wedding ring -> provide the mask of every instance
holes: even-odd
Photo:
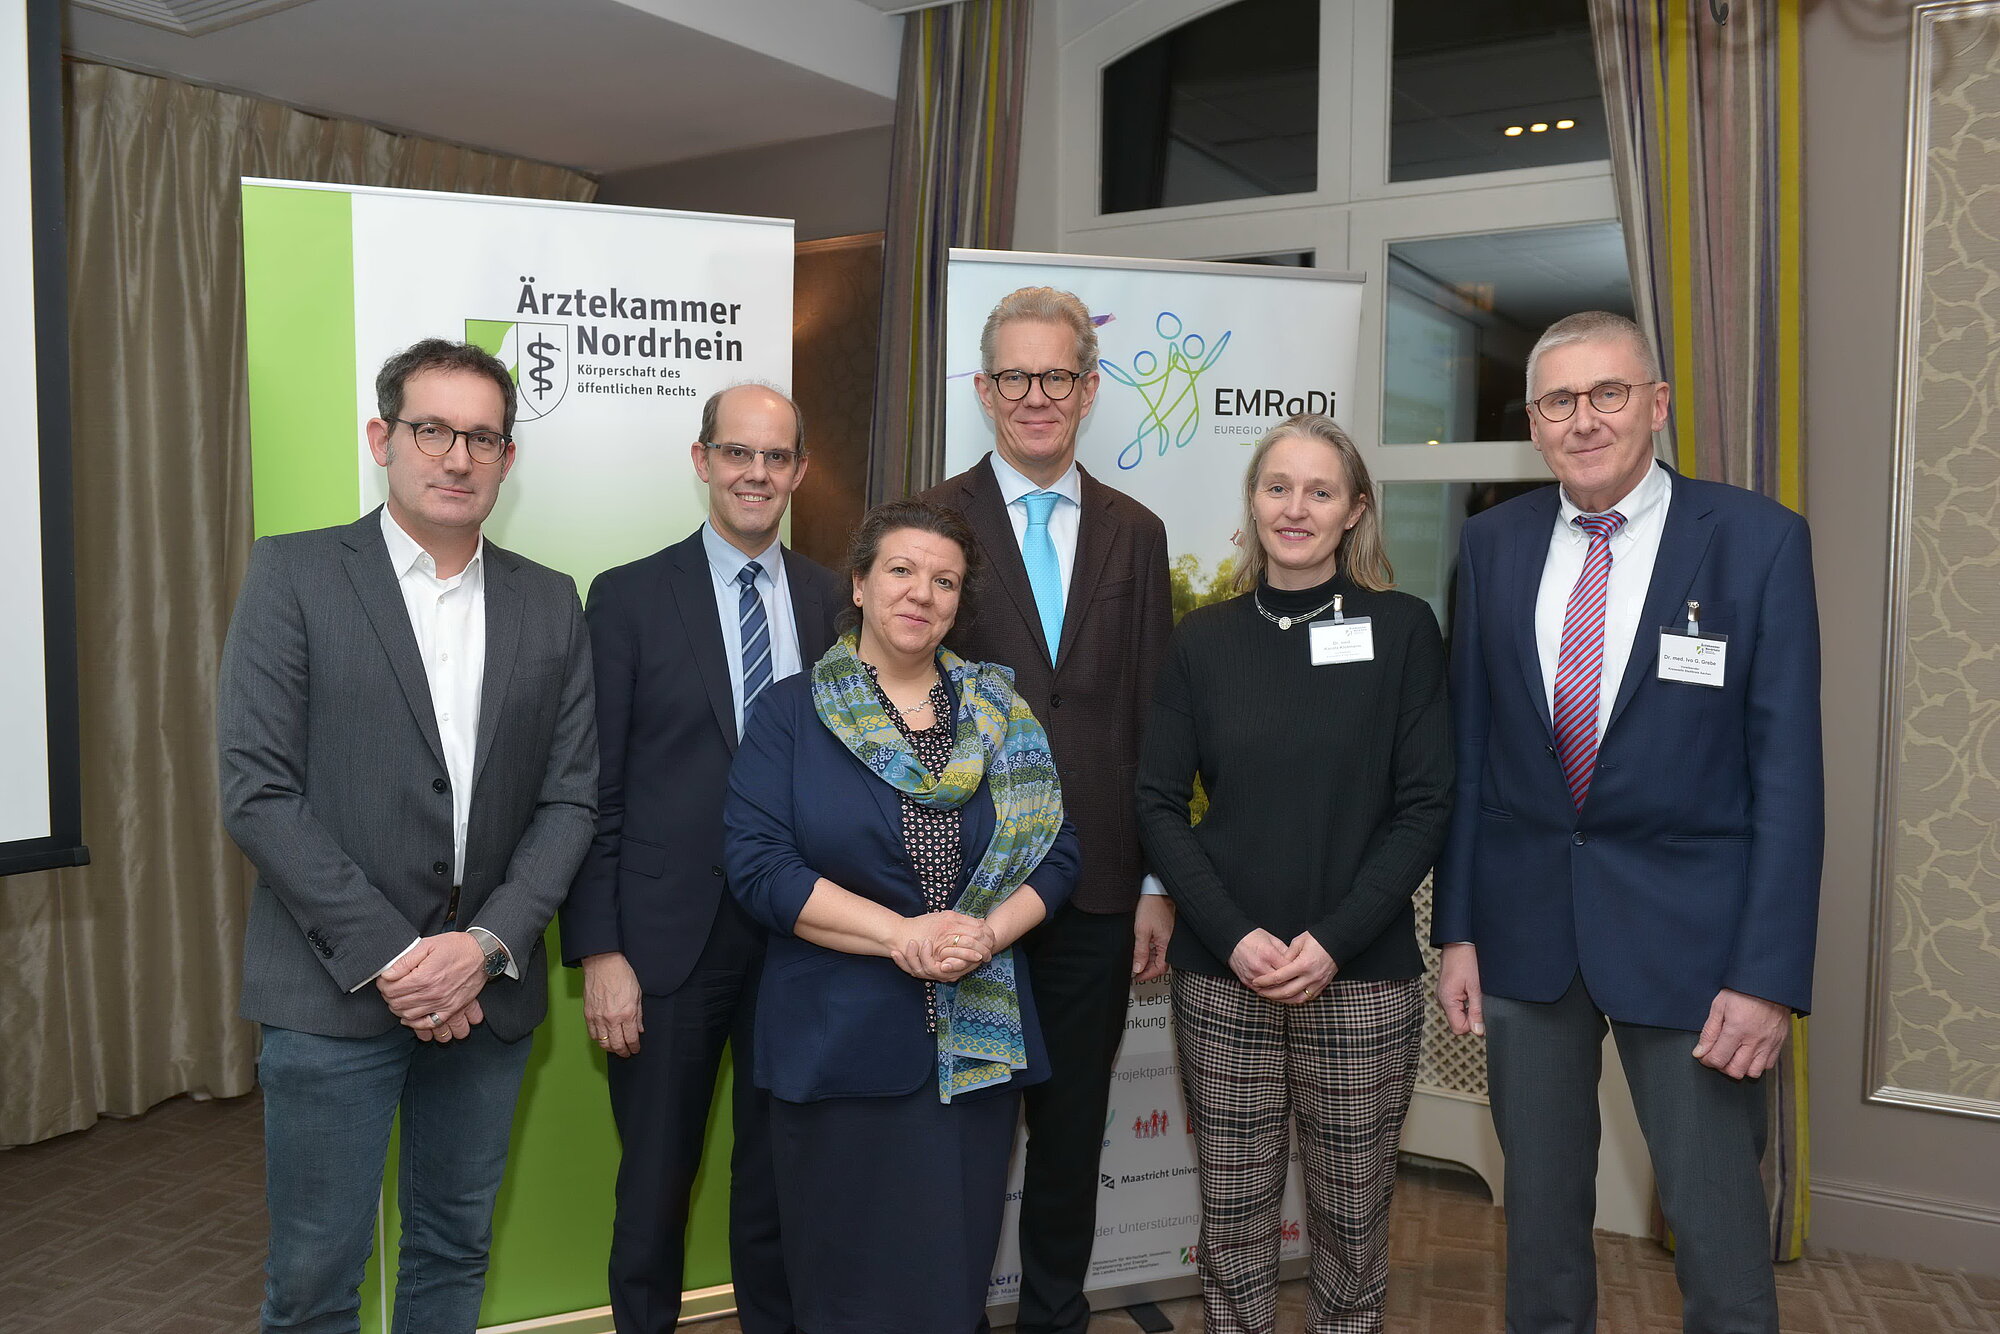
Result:
[[[442,1023],[442,1016],[434,1012],[427,1016],[430,1026],[434,1028],[439,1027]]]

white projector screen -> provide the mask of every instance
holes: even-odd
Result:
[[[68,338],[66,311],[59,0],[0,0],[0,569],[8,572],[0,582],[0,875],[86,862],[80,829],[72,528],[70,512]]]

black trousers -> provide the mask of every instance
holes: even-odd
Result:
[[[1663,1212],[1676,1237],[1675,1263],[1687,1334],[1776,1334],[1779,1329],[1766,1200],[1760,1169],[1766,1134],[1766,1093],[1761,1079],[1736,1081],[1691,1057],[1696,1033],[1608,1021],[1578,977],[1558,1001],[1541,1004],[1485,995],[1490,1104],[1506,1162],[1504,1189],[1507,1223],[1507,1329],[1510,1334],[1588,1334],[1596,1328],[1596,1275],[1592,1233],[1600,1130],[1598,1087],[1604,1033],[1612,1032],[1656,1177]]]
[[[1110,1075],[1124,1031],[1130,982],[1135,913],[1092,914],[1066,906],[1022,939],[1052,1077],[1024,1091],[1027,1134],[1023,1195],[1019,1214],[1022,1273],[1016,1334],[1078,1334],[1089,1326],[1090,1312],[1083,1290],[1095,1237],[1099,1161],[1107,1121]]]
[[[768,1097],[751,1078],[755,997],[764,953],[763,937],[734,902],[725,898],[702,954],[686,982],[671,995],[643,997],[644,1032],[635,1056],[608,1059],[610,1102],[622,1144],[609,1270],[611,1304],[618,1334],[669,1334],[680,1316],[688,1212],[722,1053],[728,1043],[735,1061],[730,1212],[731,1270],[744,1334],[794,1334],[792,1311],[779,1242],[777,1193],[772,1165]]]

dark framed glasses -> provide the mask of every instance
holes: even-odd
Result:
[[[1579,401],[1586,398],[1596,413],[1616,413],[1626,406],[1634,389],[1661,383],[1653,381],[1630,384],[1624,382],[1606,381],[1593,386],[1582,395],[1566,390],[1553,391],[1529,402],[1544,420],[1552,423],[1566,421],[1574,415]]]
[[[388,416],[387,421],[409,427],[419,449],[426,454],[435,457],[443,457],[451,452],[460,437],[466,439],[468,455],[475,463],[488,464],[498,462],[514,439],[509,435],[488,430],[459,431],[441,422],[415,421]]]
[[[1039,381],[1045,396],[1052,400],[1066,399],[1072,392],[1083,374],[1071,370],[1058,368],[1036,373],[1017,369],[1007,369],[994,372],[988,376],[1002,397],[1010,401],[1017,401],[1025,397],[1034,382]]]

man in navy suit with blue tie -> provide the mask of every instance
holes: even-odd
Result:
[[[593,1041],[607,1053],[610,1099],[622,1146],[609,1270],[610,1301],[618,1334],[666,1334],[679,1320],[688,1208],[725,1041],[735,1058],[729,1252],[738,1316],[744,1334],[793,1334],[792,1308],[780,1251],[766,1096],[749,1079],[755,1000],[766,940],[728,891],[722,868],[722,803],[744,719],[765,687],[810,665],[829,647],[846,593],[831,572],[779,544],[779,523],[807,468],[803,422],[794,404],[773,388],[748,383],[723,390],[706,401],[691,464],[709,492],[709,519],[689,537],[594,580],[586,608],[595,675],[600,764],[597,833],[561,912],[564,961],[584,970],[585,1019]]]
[[[1486,1035],[1491,1107],[1506,1160],[1508,1334],[1587,1334],[1595,1324],[1594,1212],[1601,1038],[1613,1033],[1673,1233],[1687,1331],[1776,1334],[1778,1323],[1760,1164],[1767,1130],[1762,1075],[1776,1063],[1793,1015],[1809,1008],[1824,827],[1817,616],[1807,524],[1791,510],[1743,489],[1680,477],[1655,461],[1651,439],[1667,420],[1670,394],[1644,332],[1622,316],[1593,311],[1559,320],[1536,343],[1527,368],[1531,436],[1558,483],[1469,519],[1461,537],[1451,675],[1458,775],[1453,824],[1435,876],[1434,940],[1444,948],[1438,995],[1453,1031]]]

